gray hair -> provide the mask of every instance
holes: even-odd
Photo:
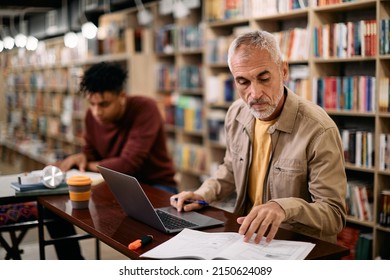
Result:
[[[266,31],[260,30],[256,30],[258,31],[253,31],[245,33],[240,35],[236,38],[234,40],[230,45],[228,51],[228,66],[231,71],[231,59],[234,53],[241,45],[252,46],[259,49],[263,49],[267,51],[271,56],[275,63],[279,65],[282,61],[282,54],[278,43],[274,35]]]

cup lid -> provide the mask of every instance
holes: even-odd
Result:
[[[67,183],[68,185],[77,186],[83,186],[91,184],[92,182],[91,178],[87,176],[83,175],[76,175],[67,179]]]

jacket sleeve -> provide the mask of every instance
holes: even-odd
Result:
[[[217,170],[213,175],[213,176],[205,180],[204,183],[194,192],[203,196],[204,199],[210,203],[217,200],[221,200],[227,197],[235,191],[235,187],[232,169],[231,168],[231,158],[228,149],[225,154],[224,162],[220,165]]]
[[[326,236],[334,236],[342,230],[346,222],[346,216],[345,197],[347,184],[346,179],[343,152],[341,141],[337,128],[329,128],[316,138],[312,145],[308,148],[309,158],[308,167],[309,173],[308,184],[309,192],[311,196],[312,202],[307,201],[301,198],[290,197],[273,199],[276,202],[283,208],[286,214],[286,222],[299,231],[311,235],[319,236],[320,238],[327,239]]]
[[[199,189],[194,192],[198,194],[202,195],[204,199],[210,203],[217,200],[222,200],[232,194],[236,189],[235,184],[235,180],[233,172],[232,156],[231,153],[230,132],[234,118],[235,112],[233,112],[233,105],[229,109],[225,118],[225,124],[226,146],[225,154],[223,162],[219,165],[217,170],[210,178],[206,179]]]

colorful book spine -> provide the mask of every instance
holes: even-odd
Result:
[[[320,26],[314,28],[314,33],[313,39],[314,41],[313,48],[314,56],[322,58],[327,58],[331,57],[344,58],[359,56],[366,57],[372,57],[376,55],[377,36],[377,21],[373,19],[374,20],[362,20],[354,22],[343,22],[327,24]]]
[[[314,100],[317,104],[325,109],[336,110],[342,110],[364,112],[375,112],[376,104],[375,96],[376,88],[376,78],[372,76],[350,76],[340,77],[330,76],[328,77],[323,77],[315,78],[314,81],[316,84],[316,92],[317,100]]]
[[[366,131],[354,129],[341,129],[340,132],[343,144],[345,161],[349,163],[353,164],[358,167],[369,168],[374,167],[374,147],[375,139],[373,131]]]
[[[381,193],[380,203],[379,218],[379,224],[382,226],[386,227],[390,227],[390,190],[383,190]]]

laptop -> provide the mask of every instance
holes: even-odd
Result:
[[[166,233],[174,233],[179,232],[185,228],[198,229],[214,226],[221,226],[225,223],[221,221],[193,211],[189,212],[179,212],[172,206],[160,208],[154,208],[141,186],[136,178],[98,165],[98,169],[123,210],[128,216]]]

